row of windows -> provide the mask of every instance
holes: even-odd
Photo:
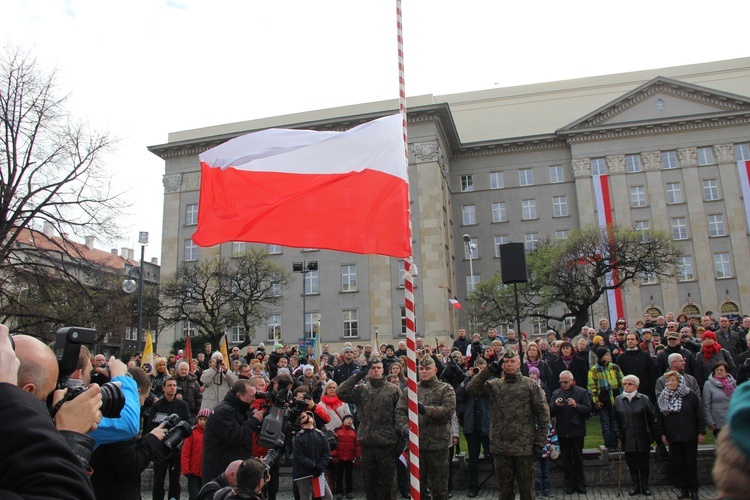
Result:
[[[553,217],[562,217],[569,216],[567,200],[567,196],[557,196],[552,198],[553,212]],[[528,199],[521,202],[522,216],[522,220],[533,220],[538,218],[537,214],[536,199]],[[492,223],[507,222],[506,202],[492,202],[491,207],[492,219]],[[462,208],[462,223],[464,226],[477,224],[477,220],[476,205],[464,205]]]
[[[478,240],[477,238],[471,238],[469,245],[464,245],[464,256],[465,260],[474,259],[480,258]],[[538,245],[540,240],[539,233],[524,233],[524,245],[526,251],[534,250]],[[494,236],[494,257],[499,258],[500,254],[499,246],[510,242],[510,237],[507,235]],[[558,240],[563,240],[568,238],[570,234],[570,230],[564,229],[555,231],[555,238]]]
[[[718,183],[718,179],[707,179],[703,181],[702,197],[704,201],[715,201],[720,199]],[[667,204],[676,204],[683,203],[684,199],[680,182],[666,183],[666,196]],[[635,208],[644,207],[648,205],[646,190],[646,186],[631,186],[630,193],[631,206]]]
[[[709,146],[696,148],[698,165],[703,166],[716,164],[713,148]],[[643,171],[643,164],[640,154],[625,155],[626,173],[637,173]],[[662,169],[676,169],[679,165],[676,151],[663,151],[661,155],[661,163]],[[603,175],[607,174],[606,158],[590,158],[591,175]],[[519,177],[518,186],[531,186],[535,184],[533,168],[517,170]],[[505,187],[504,171],[489,172],[490,189],[501,189]],[[564,169],[562,165],[549,166],[549,183],[559,183],[564,182]],[[737,161],[743,161],[750,160],[750,144],[736,144],[734,148],[735,157]],[[475,178],[473,174],[460,176],[460,186],[461,192],[470,192],[475,190]]]
[[[723,214],[711,214],[707,216],[707,221],[709,232],[709,237],[722,237],[727,235]],[[671,219],[671,225],[674,240],[684,240],[688,239],[688,225],[686,217],[677,217]]]
[[[713,253],[713,260],[715,275],[717,279],[732,278],[732,273],[729,257],[729,253],[723,252]],[[695,275],[691,256],[682,256],[678,265],[677,281],[682,282],[691,281],[695,280]],[[656,284],[657,280],[655,274],[644,274],[640,282],[645,285]]]

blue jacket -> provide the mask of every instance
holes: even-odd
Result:
[[[135,380],[129,376],[126,375],[113,378],[110,382],[120,382],[122,391],[125,397],[125,404],[121,412],[120,418],[102,418],[96,430],[88,434],[96,441],[95,450],[99,445],[129,440],[137,435],[140,425],[140,401]]]

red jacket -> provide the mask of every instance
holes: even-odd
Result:
[[[196,425],[190,437],[185,438],[181,454],[181,474],[186,475],[191,474],[202,478],[202,467],[203,447],[204,429]]]
[[[352,427],[341,426],[334,431],[338,437],[338,447],[332,452],[332,456],[344,461],[352,461],[356,458],[360,458],[360,447],[356,432]]]

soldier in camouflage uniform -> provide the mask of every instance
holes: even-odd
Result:
[[[358,438],[361,450],[361,466],[363,473],[364,488],[367,500],[394,500],[396,496],[395,477],[396,473],[395,458],[400,451],[398,445],[401,435],[397,430],[395,420],[396,407],[400,396],[400,389],[395,385],[387,382],[384,376],[382,360],[372,354],[368,365],[342,383],[337,390],[338,397],[344,402],[356,404],[361,421],[358,431]],[[368,381],[361,383],[365,376],[369,376]]]
[[[499,500],[510,500],[514,499],[513,482],[517,481],[521,500],[533,500],[535,496],[533,488],[536,470],[535,457],[540,457],[545,444],[547,431],[550,419],[548,407],[541,389],[535,382],[519,373],[520,359],[515,350],[509,349],[502,356],[502,369],[496,360],[488,368],[482,369],[469,383],[466,388],[473,397],[485,397],[489,399],[491,415],[490,436],[490,450],[494,456],[494,467],[500,493]],[[501,378],[488,380],[494,374]]]
[[[428,486],[432,493],[432,500],[447,500],[450,458],[446,444],[451,442],[450,422],[455,410],[456,398],[452,385],[437,380],[437,370],[434,360],[426,355],[418,363],[420,381],[417,387],[419,422],[419,454],[421,495],[426,499]],[[403,390],[398,404],[396,414],[396,424],[404,435],[408,436],[408,392]]]

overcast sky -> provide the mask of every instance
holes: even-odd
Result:
[[[164,161],[146,151],[146,146],[165,143],[170,132],[297,112],[398,97],[395,0],[131,0],[125,3],[106,0],[1,0],[0,10],[6,42],[31,48],[42,64],[58,71],[60,87],[72,95],[68,105],[73,114],[121,139],[117,151],[107,162],[117,173],[113,183],[132,189],[132,213],[122,219],[131,238],[117,242],[97,242],[100,248],[127,246],[137,248],[137,231],[148,230],[151,238],[145,257],[160,257]],[[666,0],[619,3],[584,0],[574,2],[474,0],[403,0],[406,82],[407,95],[443,94],[750,56],[746,33],[739,21],[750,16],[750,3],[745,0],[703,2]]]

